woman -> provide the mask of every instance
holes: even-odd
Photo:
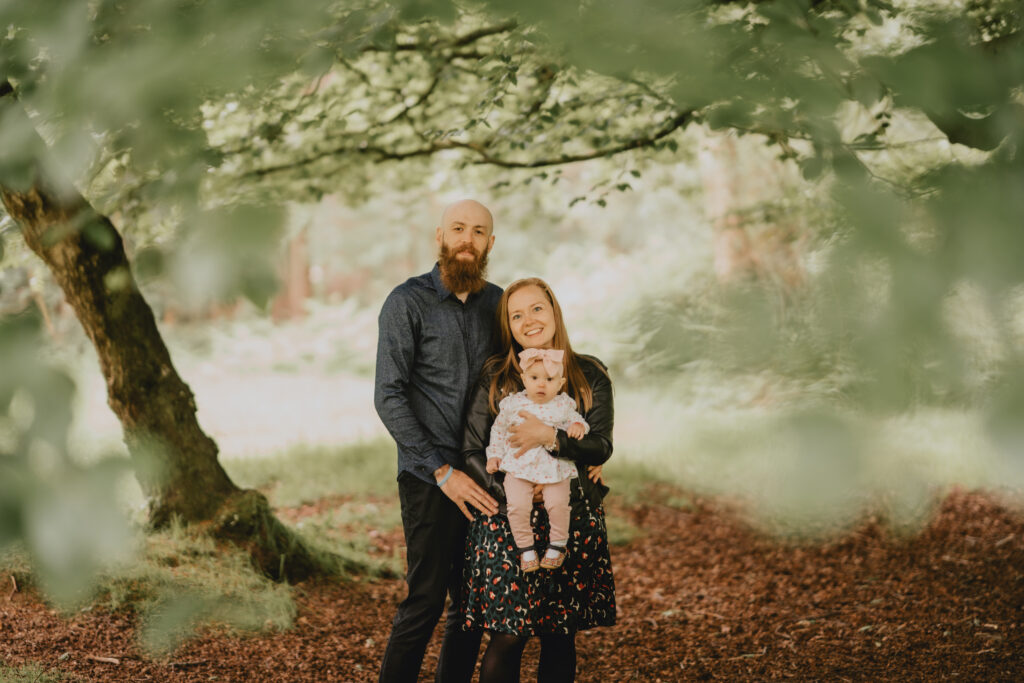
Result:
[[[597,626],[613,625],[615,618],[614,585],[601,500],[608,489],[600,482],[600,468],[612,453],[613,400],[611,383],[603,365],[596,358],[573,354],[557,300],[544,280],[531,278],[515,282],[505,290],[498,307],[502,352],[487,363],[469,409],[463,449],[467,471],[502,503],[505,497],[500,482],[486,473],[484,453],[500,399],[523,389],[517,355],[525,348],[564,350],[566,389],[591,429],[582,440],[570,439],[565,433],[527,415],[515,433],[513,443],[524,451],[539,445],[576,464],[579,476],[572,480],[570,535],[565,562],[560,569],[523,574],[504,510],[491,518],[479,513],[469,525],[463,601],[467,629],[487,629],[491,637],[481,665],[481,683],[500,683],[519,680],[522,654],[529,636],[539,636],[541,647],[538,681],[542,683],[575,680],[575,632]],[[544,547],[547,542],[547,519],[542,507],[536,505],[535,546]]]

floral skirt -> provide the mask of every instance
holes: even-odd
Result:
[[[519,557],[506,515],[500,514],[489,517],[478,512],[468,527],[463,587],[464,628],[471,630],[484,629],[524,636],[558,633],[567,634],[594,627],[614,625],[616,614],[614,586],[603,507],[578,503],[581,493],[578,481],[574,479],[572,491],[574,506],[565,561],[559,570],[542,569],[528,574],[521,573]],[[547,545],[549,529],[547,514],[538,502],[531,517],[537,551],[542,554]]]

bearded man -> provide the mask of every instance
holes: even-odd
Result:
[[[496,307],[503,290],[484,279],[487,258],[494,241],[492,216],[488,209],[474,200],[463,200],[446,207],[436,234],[440,259],[430,272],[408,280],[391,291],[380,312],[375,384],[375,408],[398,447],[398,486],[407,551],[407,598],[399,605],[382,663],[379,681],[389,683],[416,682],[427,645],[443,611],[446,593],[451,597],[435,681],[470,681],[479,650],[481,632],[462,632],[459,606],[467,519],[472,518],[467,504],[490,515],[498,512],[497,502],[467,475],[454,467],[461,463],[461,448],[466,405],[486,359],[494,352]]]

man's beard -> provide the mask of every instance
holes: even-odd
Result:
[[[439,256],[439,264],[442,283],[453,293],[475,293],[481,291],[487,284],[485,278],[488,254],[486,250],[481,256],[469,243],[456,251],[450,250],[446,244],[442,244]],[[456,254],[466,251],[475,256],[474,260],[466,261],[458,258]]]

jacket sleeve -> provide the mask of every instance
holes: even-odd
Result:
[[[463,470],[501,504],[505,502],[503,483],[503,473],[486,473],[486,450],[494,417],[490,411],[488,400],[490,374],[484,371],[474,392],[467,411],[462,450],[463,462]]]
[[[571,439],[562,428],[557,430],[558,447],[554,455],[574,461],[579,465],[590,466],[604,464],[610,457],[613,451],[612,436],[614,421],[614,412],[612,386],[609,377],[602,371],[596,371],[590,379],[593,401],[591,408],[584,417],[590,428],[589,432],[582,440]]]
[[[566,430],[574,423],[581,423],[584,427],[584,434],[589,433],[590,429],[590,425],[584,417],[577,412],[575,401],[565,394],[562,394],[568,401],[566,406],[564,418],[556,427]]]
[[[431,440],[412,409],[408,397],[408,389],[416,354],[417,327],[413,312],[405,299],[397,292],[393,292],[384,303],[379,318],[379,332],[376,365],[374,405],[383,423],[404,453],[409,454],[415,467],[429,476],[446,462],[431,444]]]

